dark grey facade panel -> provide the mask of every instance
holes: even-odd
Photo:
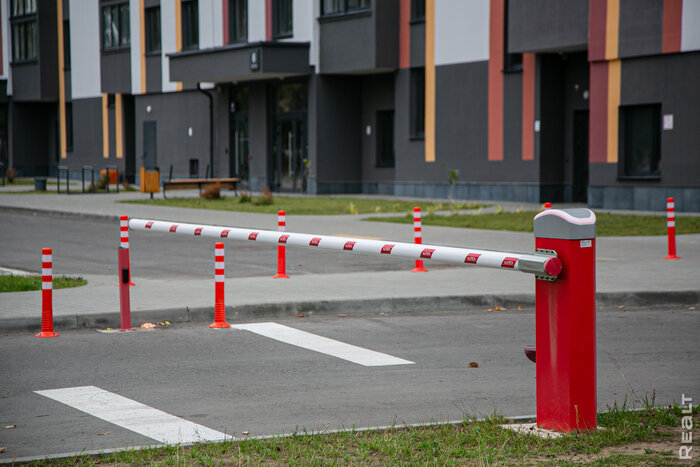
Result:
[[[8,128],[12,143],[10,160],[20,176],[45,176],[53,173],[58,162],[57,105],[53,103],[22,103],[12,102],[11,107],[12,121]]]
[[[394,110],[394,73],[365,76],[362,80],[361,88],[362,98],[362,106],[360,128],[362,143],[362,182],[379,182],[394,181],[394,167],[377,167],[377,111]],[[369,126],[369,135],[367,130]]]
[[[375,19],[373,15],[355,15],[332,20],[320,19],[320,73],[339,73],[375,69],[376,59]]]
[[[504,73],[503,76],[503,141],[504,160],[507,164],[520,162],[522,159],[522,104],[523,96],[522,73],[518,72],[516,73]],[[535,165],[531,163],[527,165]]]
[[[267,83],[260,83],[257,82],[249,84],[250,88],[249,99],[249,139],[250,161],[249,166],[250,174],[251,190],[260,190],[262,183],[268,184],[267,176],[268,155],[271,150],[269,144],[268,122],[269,118],[268,114]],[[258,180],[261,182],[254,182]]]
[[[360,77],[320,76],[316,79],[317,118],[316,139],[317,155],[316,159],[317,165],[315,172],[317,183],[320,189],[323,183],[351,182],[360,184],[362,174],[362,160],[361,93],[362,85]]]
[[[507,49],[510,53],[556,51],[561,50],[585,50],[588,42],[588,30],[589,0],[507,0],[508,4],[508,40]]]
[[[588,205],[592,208],[613,209],[644,210],[662,212],[666,211],[666,201],[667,197],[673,197],[675,202],[675,210],[679,212],[700,212],[700,188],[681,186],[677,187],[633,185],[625,186],[607,186],[597,185],[589,187]],[[682,218],[676,218],[676,225],[682,222]]]
[[[540,119],[541,123],[540,136],[540,152],[538,156],[540,171],[540,181],[544,183],[552,183],[557,184],[564,183],[565,178],[564,161],[565,141],[564,137],[565,127],[564,119],[565,113],[565,92],[564,85],[566,69],[561,57],[557,54],[545,54],[540,57],[540,79],[541,87],[538,94],[540,102]]]
[[[399,0],[382,0],[373,3],[375,18],[375,36],[376,58],[375,68],[387,68],[394,69],[398,67],[399,45]]]
[[[660,54],[662,49],[663,0],[621,0],[619,14],[619,36],[618,56],[622,58],[635,56]]]
[[[418,22],[410,24],[410,67],[421,67],[425,66],[425,22]]]
[[[700,101],[700,90],[697,85],[697,78],[700,74],[700,52],[688,52],[679,54],[668,54],[623,60],[621,82],[621,105],[649,104],[660,103],[663,122],[663,115],[673,115],[673,129],[661,131],[661,158],[660,163],[661,179],[652,183],[666,186],[673,185],[677,186],[700,187],[700,157],[698,157],[700,145],[700,113],[697,106]],[[618,160],[623,160],[621,153]]]
[[[100,61],[101,71],[101,89],[103,93],[113,94],[118,93],[131,93],[131,67],[130,50],[129,48],[106,52],[102,52]]]
[[[102,152],[102,98],[98,98],[77,99],[72,102],[73,110],[73,151],[67,154],[67,163],[72,169],[77,170],[83,165],[93,165],[95,169],[102,168],[107,164],[113,164],[116,159],[104,159]]]
[[[38,101],[42,99],[41,88],[41,81],[40,66],[38,62],[32,62],[28,63],[14,64],[12,66],[12,97],[14,101],[21,102]]]
[[[44,100],[51,100],[58,99],[58,60],[56,6],[55,0],[38,0],[37,5],[38,31],[38,52],[41,78],[41,98]]]
[[[72,80],[71,75],[72,77],[71,71],[72,70],[68,69],[64,72],[64,80],[65,100],[69,103],[72,99]]]
[[[145,60],[146,64],[146,89],[147,93],[162,92],[162,63],[161,54],[156,55],[147,55]]]

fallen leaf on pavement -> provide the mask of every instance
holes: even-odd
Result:
[[[618,309],[623,309],[626,307],[624,305],[620,305],[619,304]]]
[[[16,428],[16,424],[12,425],[9,425],[5,426],[5,429],[12,429]]]
[[[98,432],[98,436],[105,436],[111,434],[111,432],[107,431],[109,432],[99,433]]]
[[[341,317],[346,317],[349,315],[345,314],[339,314],[336,316]]]
[[[0,447],[0,453],[7,451],[9,449],[6,447]]]
[[[251,433],[248,431],[243,431],[242,433],[243,435],[247,436]]]
[[[517,308],[518,311],[522,311],[522,307],[519,305]]]
[[[499,307],[498,306],[494,306],[494,311],[499,311]]]
[[[473,368],[475,368],[479,367],[479,364],[476,362],[469,362],[469,366]]]
[[[172,324],[170,321],[166,320],[164,321],[158,322],[158,325],[163,326],[168,326]]]
[[[495,311],[492,309],[490,308],[485,311],[490,312]]]
[[[696,307],[692,306],[687,309],[690,311],[692,311],[696,310]]]
[[[307,316],[304,314],[299,314],[298,313],[297,317],[303,318]]]
[[[143,323],[141,326],[141,328],[146,328],[148,329],[157,327],[156,326],[156,325],[152,323],[146,322],[148,323]]]

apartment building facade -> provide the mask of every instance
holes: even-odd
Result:
[[[700,211],[700,90],[693,84],[700,75],[700,0],[0,0],[0,158],[26,176],[55,174],[57,167],[118,165],[129,181],[137,180],[140,167],[159,168],[164,177],[207,176],[240,176],[253,191],[267,185],[274,190],[312,193],[374,193],[424,197],[448,197],[450,170],[459,175],[451,190],[454,198],[538,202],[586,202],[592,207],[663,210],[666,196],[675,196],[677,210]]]

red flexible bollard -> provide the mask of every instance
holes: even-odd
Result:
[[[216,242],[215,246],[215,319],[214,323],[210,324],[209,328],[230,328],[230,325],[225,322],[225,281],[225,257],[224,242]]]
[[[59,337],[58,333],[54,332],[53,325],[52,296],[52,248],[42,248],[42,317],[41,332],[35,335],[37,337],[42,338]]]
[[[120,218],[120,248],[125,249],[126,251],[127,264],[126,267],[129,268],[129,286],[135,286],[135,284],[131,281],[130,270],[129,247],[128,216],[122,215]]]
[[[278,244],[277,251],[278,252],[277,259],[277,273],[272,277],[276,279],[283,278],[290,278],[286,273],[286,247],[282,244]],[[286,232],[286,215],[285,211],[280,210],[278,213],[278,232]],[[284,237],[280,237],[280,243],[281,243]]]
[[[413,208],[414,244],[422,244],[422,232],[421,211],[420,207],[417,206]],[[427,272],[427,268],[424,268],[423,260],[422,259],[418,260],[415,260],[415,268],[410,272]]]
[[[668,254],[664,259],[680,259],[680,257],[676,255],[675,225],[675,203],[673,197],[669,197],[667,200],[667,223],[668,245]]]

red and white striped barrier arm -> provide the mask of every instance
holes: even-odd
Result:
[[[262,243],[314,248],[378,255],[387,255],[412,259],[428,259],[450,263],[519,271],[534,274],[539,278],[551,280],[558,276],[562,268],[561,260],[554,253],[527,254],[442,246],[436,245],[419,245],[408,243],[330,236],[230,227],[192,224],[142,219],[129,219],[129,229],[135,231],[146,231],[235,240],[252,241]]]

